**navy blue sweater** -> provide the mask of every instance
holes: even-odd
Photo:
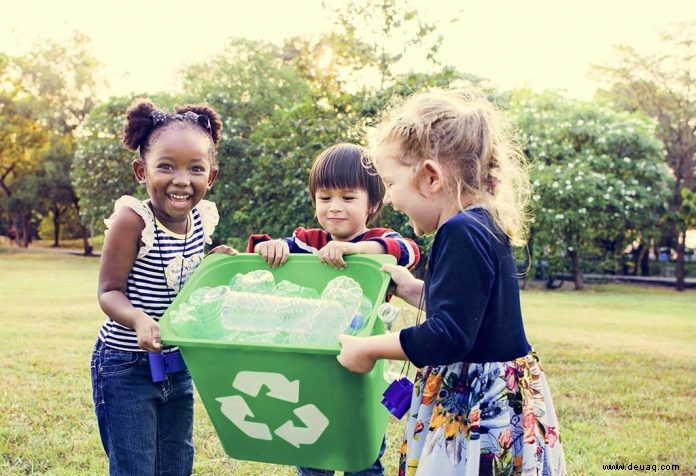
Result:
[[[417,366],[449,364],[457,362],[506,362],[525,355],[531,350],[525,334],[521,312],[517,276],[509,240],[501,233],[484,209],[478,208],[458,213],[439,228],[434,239],[424,285],[426,320],[419,325],[401,330],[400,342],[408,358]]]

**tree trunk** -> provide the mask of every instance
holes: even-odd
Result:
[[[93,256],[93,246],[89,243],[89,239],[90,235],[88,232],[87,227],[80,220],[80,224],[82,229],[82,238],[83,244],[84,256]],[[79,198],[73,193],[72,197],[74,206],[79,217],[80,208],[79,207]]]
[[[636,274],[639,267],[641,276],[649,276],[650,272],[649,265],[649,256],[650,242],[646,243],[643,243],[637,259],[635,273]]]
[[[30,220],[28,219],[26,214],[21,213],[16,216],[15,221],[17,225],[17,244],[22,247],[27,248],[31,240],[31,233]]]
[[[54,242],[52,246],[55,247],[59,247],[59,242],[60,220],[60,210],[58,206],[54,205],[52,212],[53,212],[54,237]]]
[[[676,264],[675,275],[676,281],[675,286],[678,291],[684,291],[685,287],[685,252],[686,228],[680,230],[678,235],[677,252],[677,259]]]
[[[573,250],[574,251],[570,251],[570,254],[572,262],[572,272],[575,288],[575,290],[584,290],[584,282],[582,270],[580,264],[580,258],[578,252]]]
[[[81,225],[82,229],[82,238],[83,242],[84,256],[92,256],[93,254],[93,248],[91,244],[89,242],[89,236],[87,230],[87,228],[83,225]]]

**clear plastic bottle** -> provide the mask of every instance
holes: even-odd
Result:
[[[236,291],[263,294],[272,294],[276,287],[274,275],[269,270],[257,270],[244,274],[238,273],[229,281],[230,288]]]
[[[305,287],[287,280],[281,280],[276,286],[274,293],[276,295],[296,297],[301,297],[311,299],[316,299],[320,297],[319,293],[314,288]]]
[[[341,276],[330,281],[320,295],[316,290],[283,280],[276,285],[272,273],[263,269],[244,274],[237,274],[230,281],[230,285],[196,289],[190,296],[189,303],[181,306],[172,323],[174,329],[180,336],[248,342],[271,343],[310,344],[318,345],[335,343],[337,335],[342,332],[358,333],[370,317],[373,305],[363,295],[360,285],[351,277]]]

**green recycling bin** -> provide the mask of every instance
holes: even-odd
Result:
[[[380,403],[387,384],[383,377],[383,364],[380,360],[371,372],[364,374],[350,373],[336,361],[340,345],[308,345],[264,344],[186,338],[175,335],[170,325],[171,316],[196,288],[227,285],[234,274],[263,269],[271,270],[277,283],[283,279],[321,291],[330,280],[341,275],[347,275],[360,283],[364,294],[374,305],[365,327],[356,335],[366,336],[385,332],[376,310],[385,299],[390,277],[379,269],[383,263],[395,264],[395,258],[389,255],[353,255],[346,257],[347,269],[337,270],[321,263],[316,255],[291,255],[283,266],[272,269],[256,254],[235,255],[214,254],[207,256],[190,278],[160,321],[162,339],[165,344],[179,346],[195,385],[226,453],[236,459],[345,471],[358,471],[369,467],[376,460],[390,413]]]

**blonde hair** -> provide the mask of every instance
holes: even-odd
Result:
[[[438,163],[445,173],[446,190],[455,205],[462,211],[468,204],[462,204],[462,196],[466,194],[473,197],[473,203],[480,204],[488,210],[498,228],[509,237],[511,244],[521,246],[525,244],[528,230],[525,211],[530,191],[529,179],[525,156],[511,136],[509,124],[504,115],[479,91],[463,90],[442,91],[438,90],[413,94],[402,103],[384,111],[376,128],[369,139],[370,156],[379,158],[386,149],[396,150],[400,163],[413,167],[414,178],[418,175],[425,160],[430,159]]]

